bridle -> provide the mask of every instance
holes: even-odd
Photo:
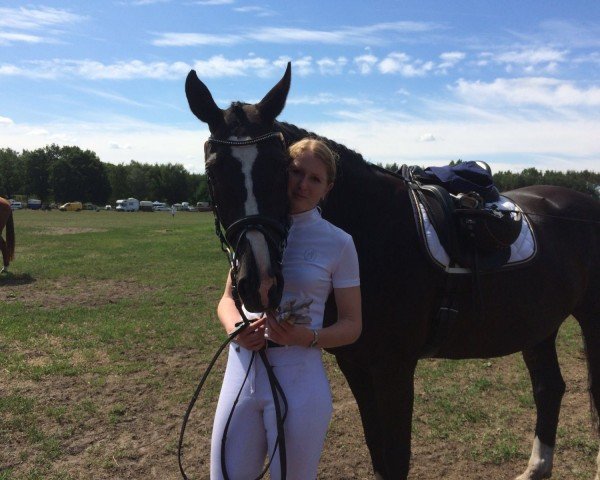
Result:
[[[207,170],[207,182],[215,223],[215,232],[220,241],[222,250],[227,256],[231,269],[233,286],[237,289],[237,280],[238,266],[236,261],[239,243],[249,230],[256,230],[262,233],[264,237],[270,245],[275,247],[277,254],[277,260],[280,264],[286,246],[289,224],[280,222],[264,215],[250,215],[242,217],[236,220],[227,227],[223,224],[214,192],[214,180]],[[210,136],[206,143],[211,143],[232,146],[250,146],[274,138],[279,139],[285,150],[285,140],[281,132],[271,132],[257,137],[245,140],[223,140]]]
[[[250,230],[261,232],[269,245],[275,248],[277,255],[276,260],[280,266],[287,241],[289,226],[287,220],[282,223],[270,217],[260,214],[244,216],[234,221],[227,228],[223,224],[214,192],[214,181],[207,170],[207,182],[215,224],[215,232],[220,242],[222,251],[226,254],[230,267],[233,298],[242,320],[219,348],[201,378],[184,415],[178,443],[178,459],[180,471],[184,480],[188,480],[182,464],[182,450],[185,431],[187,422],[204,384],[217,359],[228,344],[243,330],[251,324],[243,310],[237,287],[238,265],[237,259],[240,242]],[[283,423],[287,415],[287,399],[276,377],[263,349],[259,354],[266,368],[275,404],[277,428],[278,433],[274,449],[265,468],[256,480],[263,478],[268,470],[277,448],[279,447],[281,472],[282,480],[286,479],[286,463],[285,440],[283,429]],[[260,136],[245,140],[223,140],[210,136],[206,144],[211,143],[230,146],[249,146],[275,138],[280,140],[284,150],[286,146],[282,132],[271,132]],[[224,478],[228,480],[225,462],[225,446],[226,434],[238,399],[255,357],[254,351],[242,386],[230,413],[223,435],[221,450],[221,465]],[[280,400],[285,410],[281,411]]]

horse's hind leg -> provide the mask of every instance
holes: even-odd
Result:
[[[530,374],[533,390],[533,394],[537,412],[537,418],[535,430],[535,437],[531,455],[526,471],[515,479],[517,480],[537,480],[551,477],[555,441],[561,401],[565,390],[565,384],[560,371],[557,356],[555,342],[558,331],[534,347],[523,351],[523,357]]]
[[[596,432],[600,433],[598,418],[598,412],[600,409],[600,311],[594,314],[587,311],[579,310],[573,314],[581,326],[588,366],[588,385],[590,397],[590,403],[592,418]],[[600,451],[597,457],[597,468],[595,480],[600,480]]]
[[[0,267],[0,273],[4,272],[8,267],[9,263],[8,256],[8,248],[6,244],[4,239],[0,235],[0,250],[2,254],[2,258],[3,262],[1,266]]]

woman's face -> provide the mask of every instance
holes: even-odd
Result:
[[[305,151],[292,161],[289,168],[288,195],[290,202],[290,213],[295,214],[307,211],[316,207],[319,202],[329,191],[334,184],[328,182],[327,171],[324,163],[313,155],[311,151]]]

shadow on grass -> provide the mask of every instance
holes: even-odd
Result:
[[[37,280],[28,273],[19,273],[15,274],[9,271],[5,271],[0,274],[0,286],[11,286],[24,285],[33,283]]]

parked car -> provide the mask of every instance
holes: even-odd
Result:
[[[29,198],[27,204],[28,209],[36,210],[42,208],[42,204],[41,200],[32,198]]]
[[[83,209],[86,210],[99,211],[100,209],[97,205],[88,202],[88,203],[83,204]]]
[[[143,200],[139,202],[139,210],[142,211],[151,212],[154,210],[153,207],[153,202],[147,200]]]
[[[105,210],[112,210],[112,206],[110,205],[106,205],[105,208]]]
[[[153,210],[156,211],[171,211],[171,207],[166,204],[167,203],[161,202],[156,201],[154,202],[153,203]]]
[[[22,203],[18,201],[11,200],[10,202],[11,206],[11,209],[14,210],[22,209],[23,207]]]
[[[60,212],[61,211],[80,211],[84,208],[81,202],[67,202],[59,207]]]

